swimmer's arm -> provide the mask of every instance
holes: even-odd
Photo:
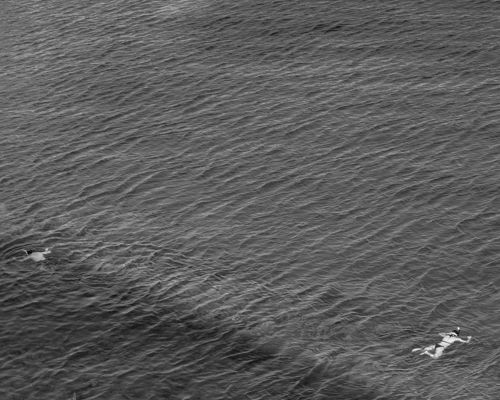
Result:
[[[471,339],[471,336],[467,336],[467,340],[464,340],[460,338],[456,338],[455,340],[463,343],[469,343]]]
[[[438,334],[442,337],[444,337],[448,336],[448,333],[440,333]]]

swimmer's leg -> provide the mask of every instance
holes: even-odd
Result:
[[[443,353],[444,352],[444,348],[442,347],[437,347],[433,355],[432,353],[431,353],[427,350],[420,354],[423,355],[427,355],[434,359],[436,359],[440,357]]]
[[[422,355],[428,353],[433,350],[436,350],[436,345],[431,345],[426,347],[422,350],[425,350],[420,354]]]
[[[424,348],[416,348],[411,351],[413,352],[420,351],[424,350],[422,351],[430,351],[435,349],[435,345],[432,345],[428,346]]]
[[[430,353],[429,351],[424,351],[426,352],[421,353],[421,355],[427,355],[434,359],[439,358],[437,357],[440,357],[435,354]]]

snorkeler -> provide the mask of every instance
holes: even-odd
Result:
[[[445,349],[455,342],[468,343],[470,342],[471,336],[468,336],[466,341],[458,337],[460,334],[460,328],[458,327],[451,332],[445,333],[438,333],[443,339],[437,344],[431,345],[424,348],[416,348],[411,351],[414,352],[424,350],[421,354],[422,355],[426,354],[435,359],[439,358],[443,353]],[[432,350],[435,353],[431,353]]]
[[[51,252],[49,248],[44,248],[46,249],[42,252],[35,252],[32,250],[28,250],[22,249],[22,251],[24,251],[27,256],[27,259],[30,259],[36,262],[38,261],[42,261],[46,259],[45,256],[46,254],[50,254]]]

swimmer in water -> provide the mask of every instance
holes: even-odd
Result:
[[[468,336],[466,341],[458,337],[460,334],[460,328],[458,327],[451,332],[445,333],[438,333],[443,339],[437,344],[431,345],[424,348],[416,348],[411,351],[414,352],[424,350],[419,354],[423,355],[425,354],[430,356],[431,358],[436,359],[440,357],[443,353],[445,349],[455,342],[468,343],[470,342],[471,336]],[[431,353],[432,350],[435,353]]]
[[[46,259],[45,256],[46,254],[50,254],[51,252],[49,248],[44,248],[46,249],[42,252],[35,252],[32,250],[27,250],[23,249],[22,251],[24,251],[27,257],[27,259],[30,259],[36,262],[38,261],[42,261]]]

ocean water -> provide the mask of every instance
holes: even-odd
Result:
[[[10,400],[61,399],[295,400],[360,399],[496,400],[500,398],[500,276],[497,269],[500,262],[500,2],[489,0],[351,1],[299,0],[111,0],[107,1],[5,0],[0,6],[0,399]],[[411,352],[411,348],[438,342],[438,333],[458,327],[473,339],[467,344],[453,344],[438,361]],[[45,262],[25,261],[21,249],[53,249]]]

